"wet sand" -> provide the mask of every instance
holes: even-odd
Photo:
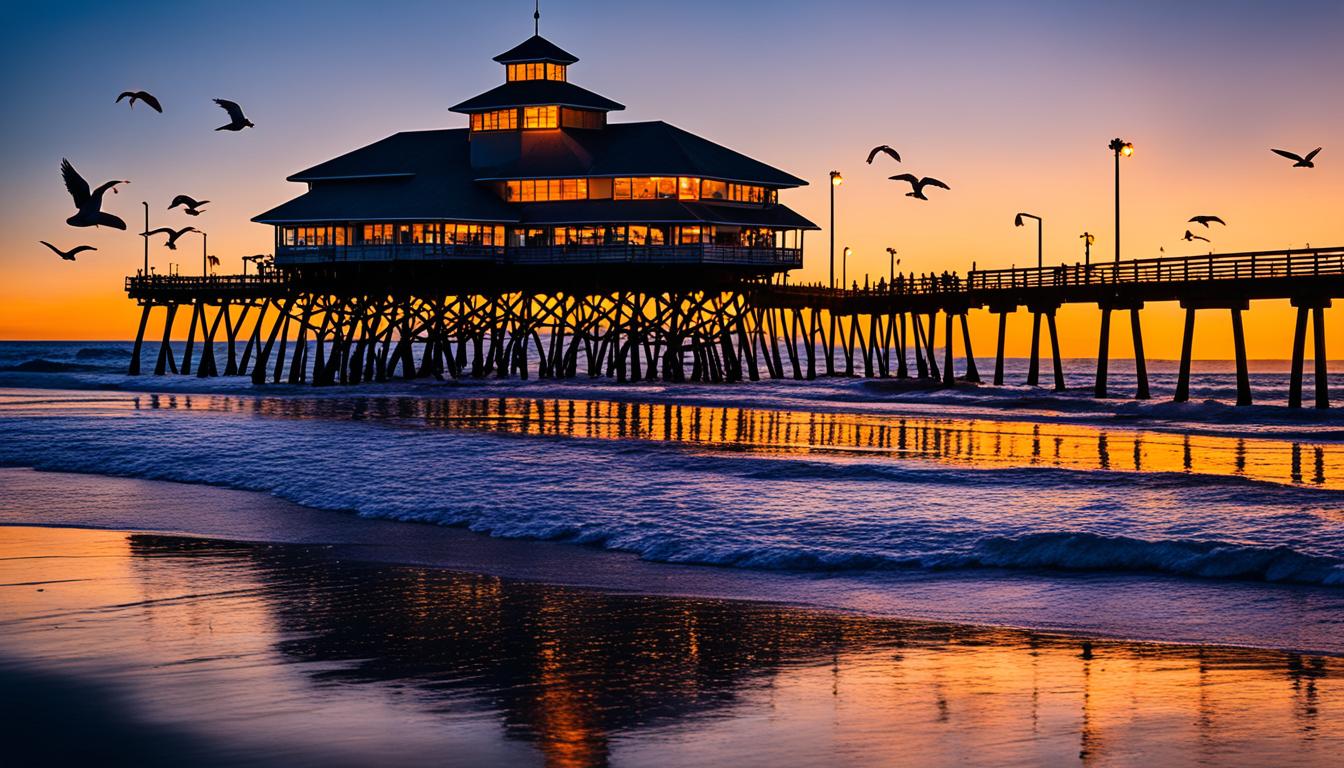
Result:
[[[143,764],[435,765],[954,765],[1333,765],[1344,746],[1344,660],[1332,656],[1208,646],[1143,643],[890,618],[753,601],[681,597],[570,587],[425,566],[372,562],[333,545],[230,541],[182,535],[13,526],[0,529],[0,685],[5,691],[6,752],[22,764],[133,759]]]

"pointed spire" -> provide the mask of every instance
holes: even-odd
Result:
[[[539,7],[539,0],[534,0],[534,35],[539,35],[539,20],[540,16]]]

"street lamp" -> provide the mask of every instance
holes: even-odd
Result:
[[[895,257],[898,252],[895,248],[887,247],[886,250],[889,255],[890,265],[889,286],[894,284],[894,267],[900,262]]]
[[[1079,237],[1084,240],[1085,248],[1085,266],[1090,266],[1090,249],[1095,241],[1095,237],[1090,233],[1086,231]]]
[[[846,246],[843,250],[842,257],[842,276],[840,288],[843,290],[847,281],[847,261],[852,252],[850,247]]]
[[[1038,225],[1038,269],[1043,268],[1043,223],[1041,218],[1033,214],[1022,212],[1016,214],[1014,223],[1015,227],[1020,227],[1024,226],[1023,218],[1029,218],[1035,220]]]
[[[835,240],[835,188],[839,186],[843,183],[843,178],[839,171],[833,170],[829,172],[830,182],[830,267],[829,271],[830,287],[835,289],[834,270]]]
[[[1120,156],[1129,157],[1135,152],[1132,143],[1119,138],[1113,138],[1107,147],[1113,151],[1115,159],[1115,262],[1120,262]]]
[[[207,245],[208,235],[203,231],[197,230],[198,233],[202,235],[202,274],[203,278],[208,277],[207,262],[208,262],[207,251]]]
[[[141,202],[144,207],[144,217],[145,225],[142,234],[144,242],[144,268],[143,275],[148,278],[149,272],[149,264],[148,255],[149,249],[148,245],[149,217],[149,206],[146,200]]]

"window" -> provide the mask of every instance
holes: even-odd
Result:
[[[543,106],[541,107],[523,107],[523,128],[528,129],[550,129],[558,127],[558,106]]]
[[[613,199],[613,180],[608,178],[595,178],[587,180],[588,186],[588,195],[589,199]],[[627,198],[628,196],[628,184],[627,186]]]
[[[627,200],[632,199],[632,180],[629,178],[617,178],[613,180],[613,199],[620,200]]]
[[[538,202],[562,200],[581,200],[588,199],[588,179],[574,179],[528,180],[507,181],[505,185],[505,200],[512,202]]]
[[[392,225],[388,224],[366,224],[363,228],[363,242],[367,244],[390,244],[392,241]]]
[[[506,64],[507,81],[545,80],[566,81],[566,65],[551,63],[536,63]]]
[[[657,197],[660,199],[674,199],[677,195],[677,180],[673,177],[654,177],[653,180],[657,185]]]
[[[336,245],[341,246],[347,245],[352,240],[352,228],[344,226],[310,226],[306,227],[286,227],[282,229],[282,245],[290,247],[315,247]]]
[[[513,130],[517,129],[517,109],[504,109],[475,114],[471,115],[471,127],[473,131],[486,131]]]
[[[637,200],[655,199],[656,187],[655,179],[646,177],[642,178],[633,178],[629,180],[630,186],[630,199]]]
[[[605,113],[593,110],[574,109],[566,107],[561,110],[562,126],[568,128],[593,129],[601,129],[605,124]]]
[[[704,199],[721,200],[726,199],[727,195],[727,184],[722,181],[707,180],[701,180],[701,186],[700,197]]]
[[[677,195],[678,199],[687,200],[694,200],[699,198],[700,194],[700,180],[695,178],[683,177],[678,178],[678,191]]]

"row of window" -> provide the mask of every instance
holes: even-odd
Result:
[[[471,128],[472,132],[516,130],[520,127],[527,129],[553,129],[558,127],[588,129],[599,129],[605,125],[605,113],[600,111],[579,109],[552,105],[494,110],[471,114]]]
[[[503,188],[505,200],[511,202],[538,202],[562,200],[650,200],[654,199],[707,200],[723,200],[761,204],[777,202],[777,191],[754,185],[747,185],[690,177],[622,177],[614,178],[527,180],[507,181]]]
[[[710,244],[773,248],[780,233],[772,229],[703,225],[618,225],[512,229],[508,231],[499,225],[436,223],[364,224],[357,232],[355,226],[281,227],[281,243],[293,247],[343,246],[356,244],[356,235],[362,235],[358,243],[370,245],[461,245],[534,247],[578,245],[615,245],[658,246],[670,244]]]
[[[507,76],[507,81],[554,80],[566,81],[566,65],[551,63],[506,64]]]

